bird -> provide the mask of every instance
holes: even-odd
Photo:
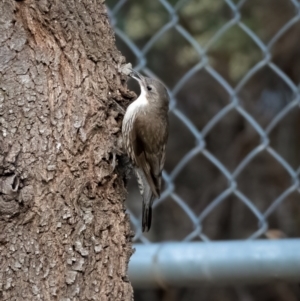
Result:
[[[141,90],[139,97],[129,105],[125,113],[122,124],[122,130],[123,146],[133,166],[138,184],[139,190],[143,198],[142,213],[142,231],[147,232],[150,230],[152,217],[152,206],[154,199],[160,197],[162,182],[162,173],[166,157],[166,147],[169,131],[169,122],[168,118],[169,104],[170,99],[166,88],[159,80],[143,76],[132,68],[129,76],[138,82]]]

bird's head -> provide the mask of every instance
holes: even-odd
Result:
[[[136,80],[139,84],[141,89],[141,93],[145,93],[145,95],[147,99],[150,103],[152,103],[168,107],[169,103],[169,96],[166,88],[159,80],[152,78],[142,76],[141,74],[133,70],[132,71],[129,75],[131,77]]]

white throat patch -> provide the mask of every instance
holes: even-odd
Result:
[[[134,102],[130,104],[126,111],[124,118],[124,122],[126,123],[132,116],[138,108],[145,106],[148,104],[148,101],[146,97],[146,91],[143,86],[139,86],[141,87],[141,91],[140,95]]]

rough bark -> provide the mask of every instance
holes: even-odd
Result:
[[[131,254],[130,229],[124,206],[125,191],[122,174],[118,172],[114,154],[120,143],[120,128],[122,116],[118,108],[118,103],[125,107],[132,95],[125,86],[125,78],[117,70],[125,61],[116,48],[114,37],[109,25],[103,1],[77,0],[59,1],[43,0],[39,1],[29,0],[22,1],[0,0],[0,257],[0,300],[132,300],[132,288],[126,277],[128,260]]]

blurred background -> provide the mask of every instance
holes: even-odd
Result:
[[[108,0],[106,2],[119,49],[136,70],[146,75],[160,78],[168,88],[171,96],[170,113],[170,131],[164,177],[165,189],[160,200],[155,202],[151,232],[141,233],[141,198],[134,178],[130,181],[127,204],[131,217],[136,243],[175,241],[196,241],[250,239],[279,239],[300,237],[300,191],[299,187],[300,161],[300,96],[299,92],[300,70],[300,2],[296,0],[250,0],[246,1],[212,0]],[[135,290],[135,301],[154,301],[158,300],[173,301],[236,301],[289,301],[300,300],[300,285],[279,282],[274,284],[237,287],[207,286],[189,289]],[[130,87],[138,93],[138,88],[134,82],[129,82]]]

